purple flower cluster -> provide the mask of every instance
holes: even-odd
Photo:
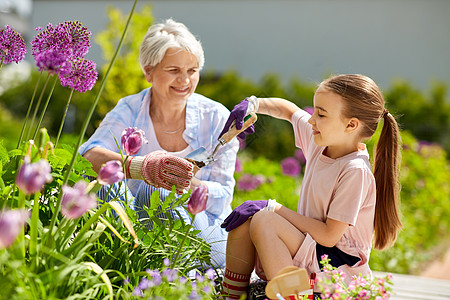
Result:
[[[145,297],[149,295],[157,295],[164,299],[179,299],[180,295],[188,295],[188,299],[204,299],[206,295],[210,298],[213,291],[215,275],[215,271],[213,269],[209,269],[205,272],[204,276],[200,274],[196,274],[195,280],[188,284],[188,278],[179,275],[178,270],[169,268],[170,262],[168,259],[164,259],[164,264],[166,267],[162,271],[146,269],[147,277],[143,277],[137,286],[132,290],[132,296],[139,297]]]
[[[262,184],[266,182],[266,178],[265,176],[260,174],[256,175],[252,175],[248,173],[246,173],[241,176],[237,182],[237,189],[240,190],[245,191],[249,191],[253,190],[257,188]]]
[[[0,66],[3,64],[8,64],[12,62],[16,62],[17,63],[24,59],[27,52],[26,45],[25,41],[19,33],[15,31],[8,25],[6,25],[5,28],[0,28]]]
[[[306,160],[302,150],[298,149],[297,149],[293,157],[288,157],[281,161],[281,166],[282,172],[283,174],[288,176],[295,177],[299,176],[302,170],[302,165],[306,164]]]
[[[45,29],[40,28],[36,28],[39,32],[31,42],[32,55],[35,57],[36,63],[40,71],[48,71],[54,74],[59,74],[62,85],[84,93],[88,90],[91,90],[97,81],[98,73],[95,69],[97,65],[92,61],[84,59],[91,45],[90,40],[91,32],[78,21],[66,21],[55,26],[49,23]]]
[[[98,77],[98,73],[96,70],[96,66],[95,62],[82,58],[77,57],[71,60],[69,64],[70,66],[67,72],[61,72],[59,76],[62,86],[68,87],[76,90],[83,93],[87,91],[92,89],[96,82]]]

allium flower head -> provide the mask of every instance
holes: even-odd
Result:
[[[40,53],[50,49],[55,49],[64,52],[74,58],[77,57],[83,57],[88,52],[90,45],[90,37],[91,33],[78,21],[66,21],[55,26],[49,23],[46,28],[47,29],[35,28],[40,31],[31,42],[32,48],[32,55],[35,56]]]
[[[195,215],[201,212],[206,209],[207,199],[208,199],[207,188],[206,186],[202,184],[195,188],[192,193],[189,201],[187,205],[187,208],[189,212]]]
[[[108,184],[112,184],[120,181],[123,180],[124,176],[122,165],[121,161],[115,160],[111,160],[113,161],[108,161],[99,171],[97,179],[98,183],[102,185]]]
[[[27,52],[26,45],[25,41],[19,33],[15,31],[8,25],[6,25],[5,28],[0,28],[0,64],[8,64],[12,62],[16,62],[17,63],[24,59]]]
[[[0,211],[0,249],[6,248],[13,244],[19,234],[21,229],[29,217],[29,212],[25,210],[21,209],[17,209],[13,210],[6,210]]]
[[[89,210],[95,207],[97,203],[95,195],[86,193],[87,184],[84,180],[80,180],[75,184],[73,188],[67,185],[63,185],[62,189],[63,193],[61,205],[61,212],[66,218],[71,219],[76,219],[80,217]]]
[[[281,161],[282,174],[290,176],[295,177],[299,175],[301,171],[301,166],[298,160],[294,157],[288,157]]]
[[[147,138],[146,140],[144,131],[139,129],[135,127],[130,127],[123,130],[121,138],[121,142],[122,148],[126,154],[127,155],[134,155],[138,153],[144,143],[148,143]]]
[[[30,160],[28,156],[25,156],[23,165],[21,167],[17,175],[16,182],[17,186],[27,195],[33,194],[41,190],[45,184],[51,182],[53,178],[50,174],[51,170],[49,163],[45,160],[41,160],[35,163],[30,163]]]
[[[86,92],[87,90],[91,90],[97,81],[98,73],[96,70],[96,65],[93,61],[82,58],[75,58],[69,62],[70,67],[67,72],[62,73],[61,72],[59,76],[62,86],[68,87],[82,93]]]
[[[262,184],[266,182],[266,180],[265,176],[260,174],[258,175],[253,175],[246,173],[244,173],[237,182],[237,188],[240,190],[249,191],[253,190],[257,188]]]
[[[47,71],[53,74],[66,74],[69,70],[70,65],[68,61],[69,56],[66,53],[56,49],[49,49],[35,55],[36,66],[38,67],[39,71]]]

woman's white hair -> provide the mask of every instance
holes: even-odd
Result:
[[[204,52],[201,44],[184,24],[175,21],[171,19],[168,19],[164,22],[150,26],[146,34],[140,47],[139,60],[140,65],[144,73],[147,66],[153,67],[162,61],[166,52],[169,48],[174,48],[186,50],[194,55],[197,59],[199,70],[201,70],[204,64]]]

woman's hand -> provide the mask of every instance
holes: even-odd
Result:
[[[155,151],[145,156],[141,156],[129,157],[125,163],[124,168],[128,178],[144,180],[146,183],[158,188],[161,187],[168,190],[171,190],[174,184],[176,187],[177,194],[182,194],[184,189],[188,188],[191,182],[193,175],[193,164],[184,159],[167,153],[163,151]]]
[[[258,100],[254,95],[243,100],[235,106],[231,112],[229,117],[225,124],[223,129],[219,136],[219,138],[227,132],[234,121],[235,123],[236,129],[240,130],[243,126],[244,122],[244,118],[251,112],[256,112]],[[254,125],[251,125],[237,136],[240,138],[245,140],[246,134],[252,134],[255,132]]]

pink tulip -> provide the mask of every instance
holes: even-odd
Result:
[[[111,160],[113,161],[108,161],[99,171],[97,179],[98,183],[102,185],[108,184],[112,184],[120,181],[124,179],[124,175],[121,162],[117,160]]]
[[[188,211],[192,214],[195,215],[201,212],[206,209],[206,205],[208,197],[206,185],[202,184],[195,188],[194,188],[187,206]]]
[[[80,217],[89,210],[97,206],[96,196],[93,194],[87,194],[86,192],[87,184],[84,180],[80,180],[75,184],[73,188],[65,184],[62,188],[63,192],[63,196],[61,204],[61,212],[66,218],[71,219],[76,219]]]
[[[14,210],[4,210],[0,212],[0,249],[6,248],[13,244],[30,215],[29,212],[23,209],[16,209]]]
[[[16,184],[24,193],[28,195],[33,194],[41,190],[45,184],[51,182],[53,178],[50,174],[51,168],[49,164],[46,160],[42,159],[35,163],[30,163],[30,158],[25,155],[24,162],[19,171],[16,180]]]
[[[130,127],[122,131],[121,142],[122,148],[126,154],[127,155],[133,155],[137,154],[140,150],[144,143],[148,143],[147,138],[146,140],[144,131],[139,129],[135,127]]]

